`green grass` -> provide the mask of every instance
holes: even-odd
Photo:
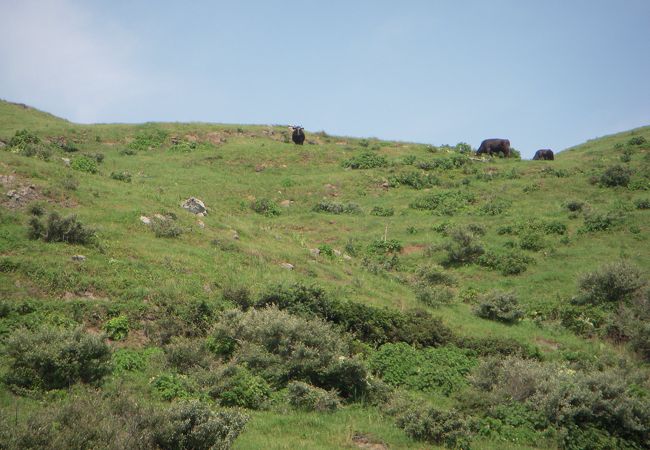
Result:
[[[288,142],[286,127],[205,124],[147,123],[142,125],[77,125],[33,109],[0,101],[0,141],[8,142],[17,130],[28,129],[44,140],[62,135],[79,149],[75,154],[56,149],[49,162],[0,150],[0,175],[14,175],[14,184],[4,189],[0,208],[0,259],[11,262],[13,270],[0,272],[0,296],[13,306],[28,302],[37,306],[34,312],[0,318],[0,334],[8,334],[16,327],[76,323],[91,330],[100,330],[105,320],[122,315],[129,318],[130,334],[119,345],[133,348],[150,345],[144,330],[163,316],[164,306],[178,307],[200,299],[221,306],[224,287],[247,286],[255,296],[269,285],[280,282],[318,283],[333,295],[390,309],[428,308],[419,303],[410,284],[418,267],[433,263],[442,264],[446,253],[437,247],[449,239],[432,228],[446,222],[453,226],[482,224],[487,232],[478,239],[486,249],[502,249],[519,237],[497,234],[497,228],[529,220],[558,221],[566,225],[568,242],[562,242],[562,235],[543,235],[544,249],[520,251],[534,259],[522,275],[510,276],[476,265],[446,268],[458,282],[452,289],[457,294],[470,288],[480,293],[495,289],[515,291],[527,316],[520,324],[509,326],[477,318],[470,304],[460,302],[431,311],[458,335],[508,337],[540,348],[545,359],[563,361],[569,353],[581,353],[593,359],[618,355],[638,362],[638,358],[625,347],[603,339],[584,339],[559,326],[554,310],[577,293],[577,280],[582,273],[623,258],[646,271],[650,267],[650,211],[634,208],[634,200],[648,198],[650,191],[624,188],[603,188],[588,181],[611,165],[624,164],[633,170],[632,180],[650,180],[650,145],[634,146],[629,163],[620,163],[623,150],[614,148],[617,143],[626,144],[632,135],[650,139],[650,126],[591,141],[556,154],[556,161],[519,161],[494,159],[485,162],[473,161],[461,168],[429,171],[441,181],[439,186],[416,191],[407,185],[393,188],[384,187],[390,177],[404,170],[418,170],[401,164],[405,157],[415,155],[417,162],[449,156],[445,150],[433,154],[421,143],[370,141],[308,133],[306,145],[298,147]],[[375,408],[349,406],[333,414],[255,412],[235,448],[355,448],[351,436],[359,431],[395,448],[421,448]],[[75,214],[81,222],[97,230],[98,242],[88,247],[28,240],[26,206],[8,209],[4,191],[33,183],[47,211]],[[476,200],[452,215],[434,215],[408,206],[419,196],[451,190],[470,193]],[[578,233],[583,224],[583,213],[572,218],[562,204],[570,200],[583,200],[593,212],[624,212],[624,219],[607,232]],[[403,246],[397,271],[370,271],[363,263],[365,249],[376,239],[396,239]],[[183,233],[175,238],[158,238],[139,216],[172,213]],[[68,169],[60,158],[73,158],[82,153],[104,153],[97,175]],[[344,161],[369,151],[386,158],[389,166],[355,170],[343,168]],[[315,213],[312,207],[323,200],[360,205],[362,215]],[[123,154],[138,135],[163,131],[165,138],[154,148]],[[279,205],[280,215],[271,218],[255,213],[249,206],[255,199],[268,198]],[[327,245],[343,254],[351,253],[345,246],[355,241],[360,251],[349,258],[312,256],[308,250]],[[190,195],[203,200],[210,214],[197,218],[179,206]],[[509,206],[500,215],[481,214],[481,207],[495,199]],[[0,384],[0,404],[7,411],[15,401],[25,403]],[[383,217],[369,214],[375,207],[394,209],[394,216]],[[176,151],[171,139],[202,143]],[[71,175],[80,182],[76,191],[63,187],[65,178]],[[111,173],[129,172],[130,184],[111,178]],[[82,264],[71,260],[76,253],[88,257]],[[279,266],[285,261],[294,265],[292,272]],[[558,177],[548,171],[549,168],[568,177]],[[135,386],[145,382],[126,379]]]

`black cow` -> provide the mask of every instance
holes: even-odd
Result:
[[[292,141],[297,145],[303,145],[305,139],[304,128],[299,126],[293,126],[289,128],[293,131],[292,134]]]
[[[496,153],[502,152],[505,157],[509,157],[510,153],[510,141],[507,139],[485,139],[481,144],[477,151],[478,155],[486,153],[489,155]]]
[[[534,154],[533,160],[554,160],[554,154],[552,150],[548,149],[541,149],[537,151],[536,150],[535,156]]]

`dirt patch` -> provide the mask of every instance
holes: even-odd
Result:
[[[553,340],[540,337],[536,337],[535,340],[536,344],[537,344],[545,350],[555,351],[559,350],[561,346],[559,342]]]
[[[404,246],[400,254],[407,255],[423,251],[426,247],[426,245],[424,244],[414,244],[416,245]]]
[[[226,138],[219,132],[208,132],[205,137],[206,141],[214,145],[220,145],[226,142]]]
[[[358,448],[376,450],[387,450],[389,447],[384,443],[376,439],[369,435],[361,433],[355,432],[352,437],[352,441]]]
[[[21,186],[18,186],[5,192],[1,202],[2,205],[10,209],[15,209],[20,208],[42,197],[35,185],[25,185]]]

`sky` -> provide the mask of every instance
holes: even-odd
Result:
[[[542,147],[558,151],[596,137],[650,124],[650,1],[646,0],[456,0],[401,0],[255,1],[25,0],[0,0],[3,35],[0,41],[0,98],[28,104],[77,123],[165,121],[303,125],[309,133],[322,130],[332,134],[438,144],[470,143],[475,149],[484,138],[507,138],[526,158]]]

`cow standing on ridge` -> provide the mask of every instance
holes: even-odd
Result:
[[[292,141],[297,145],[303,145],[305,139],[304,128],[300,126],[290,126],[289,129],[292,130]]]
[[[554,160],[554,154],[552,150],[548,149],[539,149],[535,154],[533,158],[533,160]]]
[[[477,151],[477,155],[486,153],[489,155],[495,154],[500,152],[503,153],[504,157],[510,157],[510,141],[507,139],[485,139],[481,144]]]

